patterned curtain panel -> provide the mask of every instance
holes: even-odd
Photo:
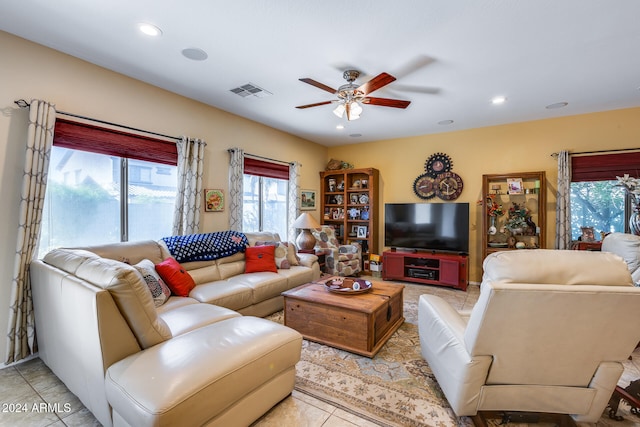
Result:
[[[202,186],[204,163],[204,154],[206,143],[199,139],[184,137],[177,142],[178,160],[178,180],[173,227],[173,235],[182,235],[198,233],[200,226],[200,213],[202,200]]]
[[[568,151],[560,151],[557,158],[558,162],[557,200],[556,211],[556,228],[555,249],[570,249],[571,241],[571,226],[570,193],[571,171],[571,163]]]
[[[299,183],[300,179],[300,164],[297,162],[292,162],[289,166],[288,200],[288,216],[287,220],[288,228],[288,232],[287,241],[295,241],[296,237],[296,230],[293,226],[294,221],[296,220],[300,212],[299,207],[300,187]]]
[[[233,148],[228,150],[230,155],[229,178],[229,191],[228,204],[230,213],[229,214],[229,230],[242,231],[242,226],[243,198],[242,200],[243,190],[244,160],[244,150],[239,148]]]
[[[37,252],[37,243],[40,231],[51,149],[53,141],[56,111],[54,105],[38,100],[32,100],[30,106],[25,161],[20,202],[18,232],[10,305],[10,314],[8,334],[8,347],[6,363],[12,363],[22,359],[37,351],[37,344],[35,340],[35,323],[29,273],[29,263]]]

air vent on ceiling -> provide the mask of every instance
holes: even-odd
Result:
[[[263,98],[272,95],[272,93],[252,83],[248,83],[239,87],[231,89],[230,91],[244,98],[252,96],[259,98]]]

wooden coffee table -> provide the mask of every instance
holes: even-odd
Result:
[[[370,292],[351,295],[338,294],[328,291],[323,283],[309,283],[284,292],[284,324],[296,330],[306,339],[372,358],[404,321],[403,312],[403,285],[375,281]]]

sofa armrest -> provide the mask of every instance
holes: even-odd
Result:
[[[318,257],[314,254],[303,253],[299,253],[297,254],[300,259],[300,265],[311,268],[315,262],[316,263],[318,261]]]
[[[492,356],[472,356],[467,352],[464,342],[464,333],[466,326],[465,319],[443,299],[433,295],[421,295],[419,302],[419,317],[418,321],[421,350],[423,356],[429,364],[437,380],[455,413],[459,416],[476,414],[480,391],[485,382],[492,360]]]

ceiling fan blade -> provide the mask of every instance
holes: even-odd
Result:
[[[311,85],[326,91],[333,94],[337,93],[336,89],[334,89],[328,86],[309,78],[302,78],[298,80]]]
[[[391,75],[384,72],[365,83],[361,85],[358,89],[358,91],[362,91],[366,95],[385,86],[390,83],[397,79]]]
[[[310,104],[298,106],[295,108],[302,109],[313,107],[330,104],[334,102],[332,101],[325,101],[323,102],[322,102]]]
[[[410,103],[410,101],[401,100],[395,99],[382,98],[372,97],[365,97],[361,103],[381,106],[399,108],[403,108],[401,109],[407,108]]]

